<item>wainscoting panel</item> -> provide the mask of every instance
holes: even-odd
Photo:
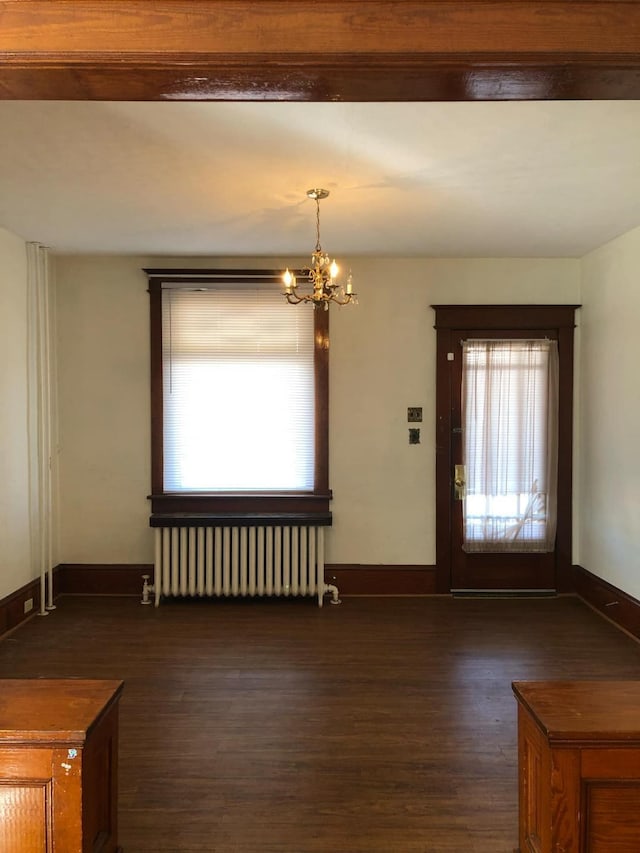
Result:
[[[153,583],[153,564],[60,564],[55,571],[54,594],[128,595],[141,595],[143,582],[142,575],[147,574]]]
[[[436,593],[435,566],[421,565],[373,565],[351,564],[326,564],[325,569],[325,582],[337,585],[342,595],[431,595]],[[61,564],[55,571],[55,594],[140,595],[142,590],[142,574],[148,574],[152,584],[154,571],[153,564]]]
[[[35,579],[0,601],[0,636],[16,627],[22,622],[36,614],[40,607],[40,579]],[[25,603],[32,598],[32,608],[25,614]]]
[[[325,580],[338,586],[341,595],[436,595],[436,567],[428,565],[373,565],[351,564],[325,564]]]
[[[575,591],[584,601],[620,627],[635,637],[640,639],[640,602],[628,594],[589,572],[576,564],[573,568]]]

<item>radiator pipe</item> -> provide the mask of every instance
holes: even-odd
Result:
[[[331,592],[332,596],[330,603],[333,605],[338,605],[342,603],[339,597],[339,591],[337,586],[333,584],[324,584],[324,592],[327,593]]]
[[[152,604],[151,594],[155,589],[153,585],[149,584],[150,575],[146,574],[142,576],[143,581],[142,594],[142,598],[140,603],[143,605],[148,605]]]

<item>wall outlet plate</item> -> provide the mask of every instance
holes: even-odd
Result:
[[[23,609],[24,615],[28,613],[32,610],[34,605],[33,598],[29,598],[24,601],[24,611]]]
[[[408,407],[407,412],[407,421],[411,423],[412,422],[422,422],[422,407]]]

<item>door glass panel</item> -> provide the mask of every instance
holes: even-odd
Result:
[[[558,368],[557,346],[554,340],[470,340],[463,341],[462,388],[463,449],[466,482],[463,503],[463,549],[467,552],[551,552],[554,548],[556,527]]]

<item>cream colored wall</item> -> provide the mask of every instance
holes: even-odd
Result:
[[[579,261],[569,260],[451,260],[358,258],[350,260],[361,303],[357,308],[331,309],[330,479],[334,494],[334,526],[328,537],[327,560],[338,563],[385,564],[433,564],[435,560],[434,472],[435,336],[431,303],[579,302]],[[246,266],[247,259],[189,259],[66,256],[57,258],[60,438],[61,561],[83,563],[151,562],[152,548],[146,497],[150,489],[148,307],[144,266]],[[423,406],[421,445],[409,446],[406,407]],[[285,259],[250,259],[255,266],[285,266]]]
[[[25,241],[0,227],[0,398],[2,402],[0,409],[0,599],[29,582],[34,576],[31,569],[30,542],[28,413],[27,370],[27,262]]]
[[[373,564],[435,564],[435,336],[432,304],[569,303],[579,302],[579,264],[576,260],[470,259],[415,259],[395,260],[355,259],[351,265],[360,296],[359,307],[332,312],[331,322],[330,443],[334,522],[328,555],[331,562]],[[407,406],[422,406],[421,445],[408,445]]]
[[[145,275],[136,259],[83,257],[55,258],[57,299],[60,528],[60,561],[66,563],[131,563],[151,561],[151,539],[148,527],[149,506],[146,497],[150,491],[148,298]]]
[[[640,264],[640,227],[585,256],[582,263],[581,395],[579,418],[581,436],[579,458],[580,472],[580,536],[576,559],[583,567],[640,599],[640,459],[636,450],[640,433],[640,386],[638,375],[640,360],[640,334],[638,328],[640,313],[640,288],[638,283]]]

